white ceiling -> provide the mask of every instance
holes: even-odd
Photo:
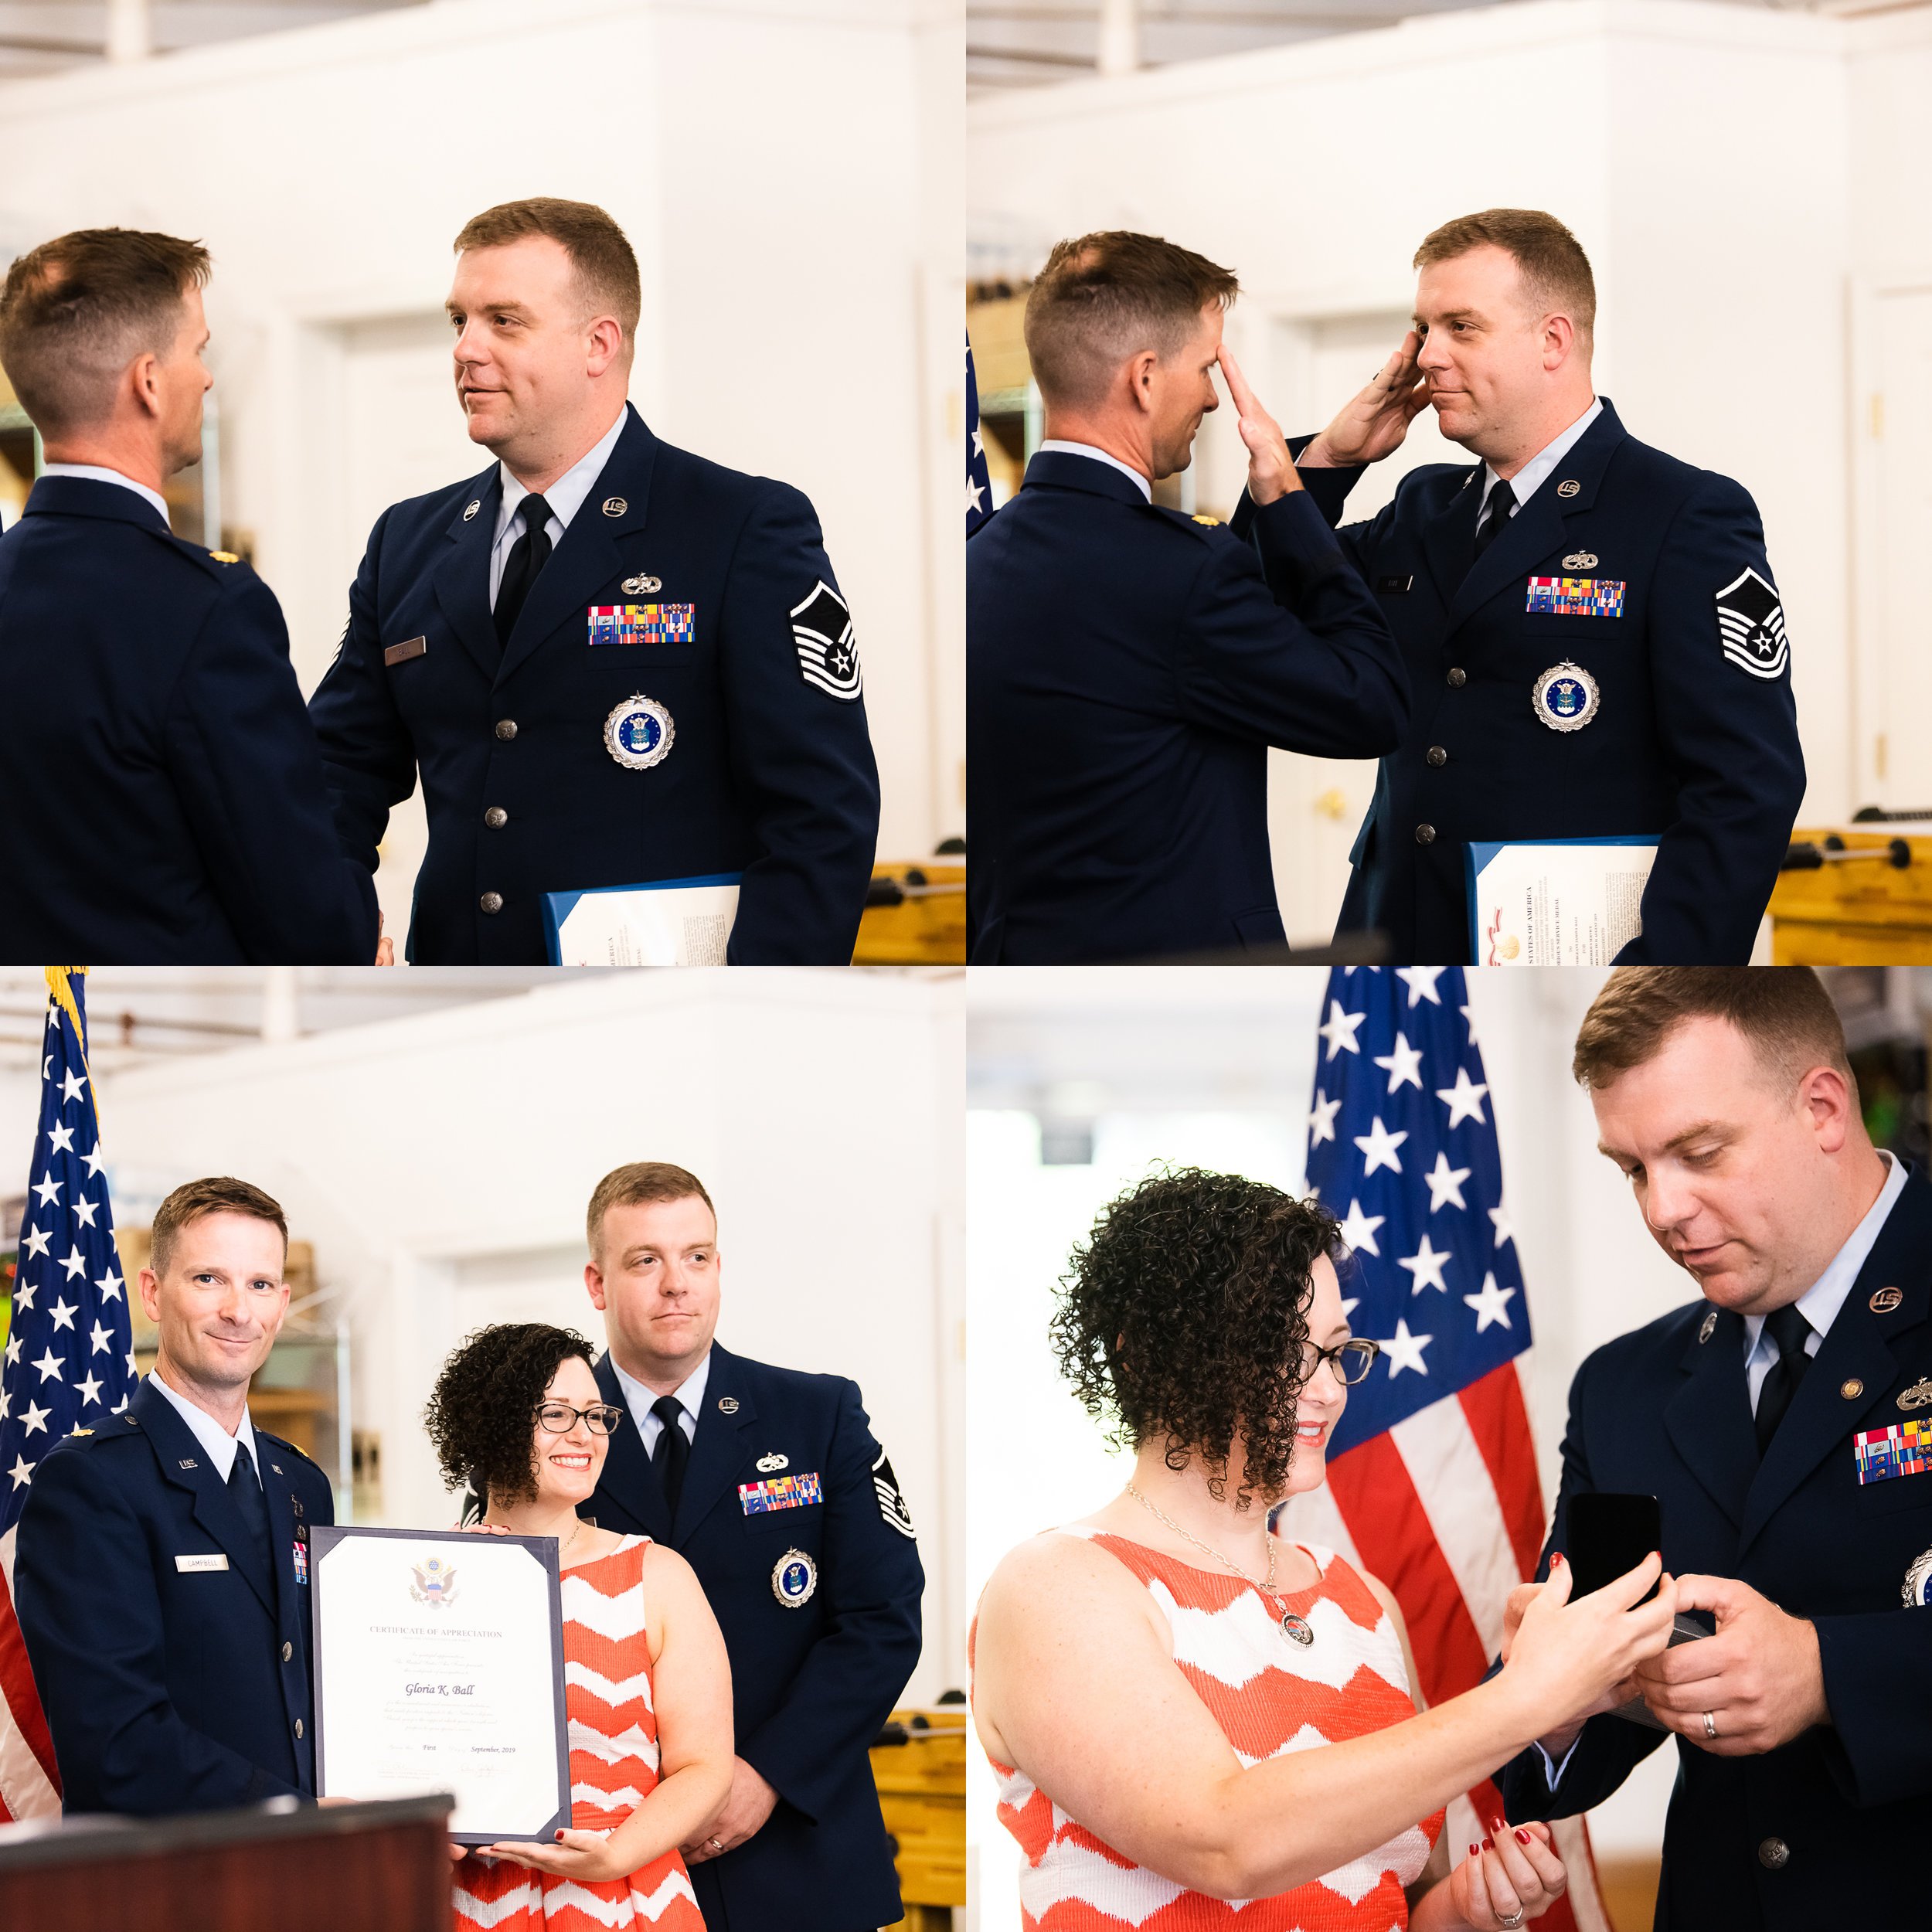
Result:
[[[424,3],[424,0],[149,0],[152,43],[157,53]],[[24,77],[100,62],[105,59],[108,9],[104,0],[0,0],[0,79]]]
[[[1389,26],[1406,18],[1495,5],[1519,4],[1520,0],[1141,0],[1138,12],[1139,65],[1153,66],[1244,52],[1304,39]],[[967,0],[968,94],[1046,85],[1094,74],[1098,66],[1101,0]],[[1835,12],[1875,10],[1887,0],[1733,0],[1733,3]]]

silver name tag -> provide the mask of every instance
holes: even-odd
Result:
[[[205,1572],[226,1571],[229,1567],[229,1560],[224,1553],[177,1555],[175,1560],[178,1572],[191,1573]]]

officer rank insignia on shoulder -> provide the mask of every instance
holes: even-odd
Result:
[[[1196,524],[1210,527],[1218,527],[1221,520],[1210,515],[1196,513],[1192,515],[1191,520]]]
[[[1622,614],[1625,590],[1625,580],[1580,577],[1531,577],[1528,580],[1526,614],[1587,617],[1617,617]]]
[[[851,701],[861,696],[861,675],[849,607],[835,590],[819,580],[805,598],[789,612],[801,675],[805,681],[840,700]]]
[[[653,604],[588,607],[589,643],[590,646],[634,645],[695,642],[695,605],[689,604]]]
[[[1754,569],[1748,568],[1716,594],[1716,614],[1723,655],[1730,662],[1755,677],[1773,679],[1784,672],[1788,658],[1788,645],[1778,593]]]
[[[210,560],[226,565],[240,563],[242,560],[239,554],[220,550],[209,552]]]
[[[872,1481],[883,1520],[889,1527],[909,1539],[916,1539],[916,1532],[904,1498],[886,1452],[883,1449],[872,1468]]]

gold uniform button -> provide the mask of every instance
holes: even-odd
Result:
[[[505,719],[497,722],[495,726],[495,735],[499,740],[508,741],[516,738],[519,727],[514,720]]]
[[[502,828],[508,823],[509,815],[506,810],[500,807],[494,806],[487,809],[484,815],[484,821],[487,827],[494,829]]]
[[[1426,753],[1427,762],[1431,767],[1440,767],[1446,764],[1448,755],[1445,749],[1439,746],[1430,747]]]
[[[287,1663],[292,1660],[293,1652],[292,1643],[285,1641],[281,1647],[281,1656],[282,1662]]]
[[[1436,836],[1436,828],[1431,825],[1425,823],[1417,826],[1414,835],[1415,841],[1420,845],[1427,845],[1433,843]]]
[[[500,913],[504,903],[502,894],[492,891],[481,895],[478,903],[481,911],[485,914],[492,915]]]
[[[1788,1863],[1791,1854],[1787,1842],[1774,1835],[1762,1841],[1757,1849],[1757,1860],[1767,1870],[1781,1870]]]
[[[304,1728],[303,1720],[298,1717],[294,1724],[294,1732],[297,1739],[301,1740],[304,1735]]]
[[[1849,1400],[1855,1400],[1863,1393],[1864,1385],[1862,1380],[1855,1376],[1846,1379],[1842,1383],[1839,1392],[1842,1398]]]
[[[1467,672],[1458,666],[1450,669],[1447,674],[1447,682],[1451,689],[1461,689],[1467,682]]]

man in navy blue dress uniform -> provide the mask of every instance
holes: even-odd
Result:
[[[315,1791],[307,1549],[311,1527],[333,1522],[331,1489],[322,1472],[293,1445],[252,1426],[246,1406],[250,1378],[267,1359],[287,1313],[286,1223],[278,1205],[248,1183],[221,1177],[190,1183],[170,1194],[155,1216],[151,1264],[138,1276],[143,1306],[160,1328],[157,1363],[123,1412],[63,1441],[38,1465],[18,1532],[14,1583],[17,1613],[56,1756],[66,1811],[147,1815],[219,1809]]]
[[[1665,1570],[1676,1575],[1679,1609],[1714,1614],[1716,1634],[1665,1651],[1584,1720],[1520,1754],[1498,1777],[1511,1819],[1573,1815],[1601,1802],[1672,1732],[1680,1767],[1665,1832],[1658,1932],[1811,1932],[1824,1927],[1911,1923],[1923,1899],[1923,1825],[1932,1787],[1932,1185],[1868,1139],[1837,1014],[1808,968],[1644,968],[1614,973],[1579,1031],[1574,1070],[1590,1090],[1603,1150],[1628,1176],[1648,1232],[1702,1290],[1702,1298],[1594,1352],[1574,1378],[1555,1522],[1541,1574],[1570,1546],[1572,1502],[1593,1491],[1658,1497]],[[1636,1696],[1662,1731],[1607,1713]],[[1534,1587],[1512,1597],[1509,1631]]]
[[[867,1932],[903,1916],[895,1874],[867,1752],[920,1658],[923,1576],[911,1520],[886,1454],[872,1437],[856,1384],[751,1362],[715,1344],[720,1276],[716,1216],[701,1183],[684,1168],[642,1162],[616,1170],[600,1182],[589,1205],[587,1286],[604,1321],[608,1351],[595,1369],[604,1396],[628,1417],[612,1437],[601,1484],[583,1512],[604,1527],[652,1536],[692,1564],[723,1633],[731,1662],[737,1746],[732,1788],[723,1813],[682,1849],[711,1932]]]
[[[1641,904],[1641,932],[1617,957],[1626,962],[1745,964],[1804,791],[1784,617],[1754,502],[1738,483],[1672,458],[1631,437],[1590,378],[1594,283],[1585,253],[1562,223],[1538,211],[1499,209],[1458,219],[1432,233],[1417,252],[1417,326],[1372,383],[1296,455],[1306,488],[1335,522],[1362,467],[1398,447],[1413,416],[1432,405],[1444,434],[1483,460],[1478,467],[1427,465],[1404,477],[1388,508],[1339,533],[1400,642],[1415,699],[1400,744],[1382,758],[1374,800],[1356,841],[1340,929],[1380,929],[1400,961],[1479,964],[1468,918],[1464,849],[1470,842],[1655,836],[1659,842]]]
[[[422,785],[430,844],[416,883],[409,956],[420,964],[542,964],[548,956],[543,901],[553,893],[742,876],[727,956],[733,964],[846,964],[850,959],[875,855],[879,794],[853,624],[808,500],[787,485],[733,472],[658,440],[625,400],[641,298],[636,257],[617,223],[588,204],[539,199],[490,209],[462,230],[451,300],[457,388],[472,437],[500,459],[481,476],[390,508],[377,522],[354,585],[341,653],[311,702],[345,839],[371,869],[390,808]]]
[[[0,294],[0,359],[43,439],[46,461],[19,523],[0,539],[0,713],[9,722],[5,785],[0,787],[0,944],[15,962],[77,958],[119,964],[367,963],[377,954],[378,918],[372,879],[342,852],[276,598],[245,563],[172,535],[162,488],[169,475],[201,460],[208,255],[199,243],[154,233],[81,230],[43,244],[13,263]]]
[[[1406,682],[1389,628],[1298,480],[1282,438],[1221,346],[1223,312],[1237,291],[1231,273],[1164,240],[1104,232],[1059,243],[1029,294],[1025,328],[1032,371],[1045,402],[1046,434],[1016,498],[975,529],[968,541],[969,944],[975,964],[1108,961],[1282,944],[1267,830],[1266,751],[1272,745],[1323,756],[1372,757],[1394,747],[1408,713]],[[1259,556],[1214,519],[1155,505],[1151,484],[1186,468],[1202,417],[1218,405],[1213,373],[1218,359],[1241,416]]]

